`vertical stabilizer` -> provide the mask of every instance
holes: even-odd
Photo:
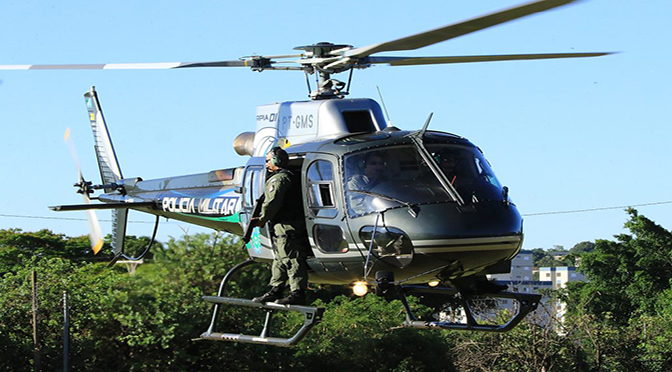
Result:
[[[96,156],[98,161],[102,182],[105,184],[115,183],[123,178],[114,149],[108,129],[106,124],[97,94],[93,86],[90,91],[84,94],[92,131],[94,138]]]
[[[116,155],[97,94],[93,86],[90,91],[84,94],[87,109],[94,139],[94,147],[103,184],[113,184],[123,179],[122,173]],[[127,221],[128,209],[116,209],[112,211],[112,246],[115,256],[123,252],[124,241]],[[105,189],[105,192],[113,191],[113,189]]]

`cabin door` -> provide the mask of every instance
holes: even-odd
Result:
[[[241,191],[243,200],[240,215],[240,221],[244,231],[246,230],[252,215],[256,202],[264,192],[266,171],[264,158],[251,158],[245,168]],[[251,257],[260,258],[273,259],[273,255],[270,237],[268,231],[266,226],[254,228],[250,241],[247,246],[248,253]]]
[[[328,154],[311,153],[306,156],[302,169],[304,193],[304,211],[306,218],[306,228],[313,251],[316,257],[339,259],[339,256],[348,252],[348,239],[346,233],[347,228],[342,197],[343,192],[340,180],[342,176],[337,156]]]

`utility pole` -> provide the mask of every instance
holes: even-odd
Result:
[[[63,333],[63,372],[69,372],[69,330],[70,326],[69,313],[69,305],[67,293],[65,290],[63,293],[63,314],[64,318]]]
[[[40,359],[40,346],[38,334],[38,312],[37,289],[37,282],[36,271],[32,269],[31,274],[32,300],[32,317],[33,333],[34,355],[34,372],[41,372]]]

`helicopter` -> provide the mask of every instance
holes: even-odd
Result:
[[[253,55],[230,61],[83,65],[38,65],[0,66],[0,69],[143,69],[245,67],[258,72],[270,70],[301,71],[305,74],[310,100],[283,102],[259,106],[256,111],[256,131],[241,133],[232,144],[239,155],[249,157],[244,166],[215,170],[205,173],[149,180],[123,177],[96,90],[92,87],[85,97],[102,183],[96,185],[80,176],[76,191],[84,196],[84,204],[50,207],[57,211],[86,210],[92,227],[92,248],[97,253],[103,242],[92,210],[109,209],[113,212],[112,243],[115,259],[139,259],[124,252],[124,241],[129,209],[156,215],[153,242],[160,217],[178,220],[241,236],[250,258],[230,269],[220,284],[217,296],[207,296],[203,299],[214,304],[211,325],[199,338],[287,346],[296,345],[320,320],[324,309],[308,306],[255,303],[250,300],[224,297],[225,289],[235,273],[248,265],[273,261],[274,253],[269,230],[251,225],[266,180],[265,155],[275,145],[284,148],[290,156],[288,168],[301,177],[303,211],[311,253],[307,260],[311,283],[351,286],[358,296],[374,287],[377,294],[402,300],[406,314],[405,327],[504,332],[514,327],[539,304],[541,295],[507,292],[486,280],[486,274],[509,273],[511,261],[522,248],[524,223],[505,186],[501,185],[480,148],[459,135],[430,130],[431,115],[420,130],[403,130],[390,125],[380,105],[371,98],[348,98],[353,71],[379,64],[399,66],[606,56],[610,53],[573,53],[421,57],[381,56],[377,53],[414,50],[574,2],[570,0],[541,0],[402,38],[362,47],[324,42],[296,47],[298,55]],[[220,305],[233,305],[260,308],[267,312],[260,336],[215,332]],[[418,320],[405,296],[415,294],[457,298],[462,310],[460,319]],[[510,299],[517,303],[517,311],[506,324],[482,323],[470,306],[475,298]],[[304,325],[290,339],[271,336],[271,316],[278,311],[297,311],[304,315]],[[349,181],[372,167],[376,158],[380,181],[373,188],[362,188]],[[332,75],[349,72],[348,83],[337,80]],[[318,77],[315,89],[310,88],[310,76]]]

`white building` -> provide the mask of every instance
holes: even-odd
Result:
[[[586,279],[584,275],[576,271],[576,267],[563,267],[543,267],[539,268],[539,280],[550,281],[552,284],[551,288],[554,290],[565,288],[568,282],[581,281],[585,281]],[[553,304],[553,314],[555,318],[562,322],[564,320],[564,316],[566,312],[566,303],[558,301]]]
[[[532,293],[543,293],[544,290],[557,290],[565,287],[567,282],[578,281],[585,281],[585,276],[577,271],[575,267],[542,267],[536,270],[533,266],[532,251],[526,250],[522,250],[511,262],[511,273],[490,275],[490,279],[495,279],[498,283],[508,285],[511,292]],[[550,324],[554,318],[562,323],[566,309],[566,304],[550,299],[550,297],[544,296],[538,308],[527,317],[537,323],[542,324]],[[509,300],[502,300],[500,303],[503,309],[514,311],[515,301]],[[539,276],[538,280],[533,280],[535,271],[539,271]]]

